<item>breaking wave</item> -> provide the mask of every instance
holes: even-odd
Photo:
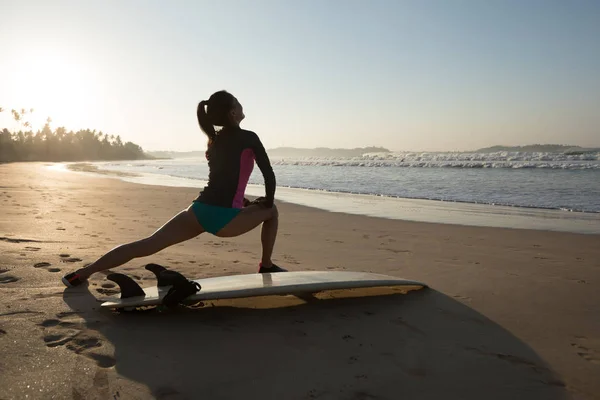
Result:
[[[365,154],[361,157],[345,158],[322,158],[314,157],[292,158],[272,158],[272,164],[279,165],[321,166],[385,167],[432,168],[510,168],[514,169],[527,168],[579,170],[600,170],[600,152],[576,154],[529,152],[462,153],[408,152],[398,152],[394,153],[375,153]]]

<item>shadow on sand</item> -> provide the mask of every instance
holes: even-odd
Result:
[[[366,297],[322,300],[276,308],[256,309],[230,305],[172,312],[118,313],[103,309],[88,288],[66,290],[63,299],[83,319],[85,328],[101,342],[108,341],[114,346],[114,357],[94,356],[99,366],[114,368],[121,377],[147,386],[156,399],[240,399],[245,398],[278,399],[533,399],[559,400],[566,397],[563,383],[531,348],[500,326],[463,304],[432,289],[425,289],[409,293]],[[276,304],[279,300],[271,298],[269,303]]]

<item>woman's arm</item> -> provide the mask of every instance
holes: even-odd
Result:
[[[265,198],[262,202],[269,208],[273,206],[276,187],[276,180],[274,172],[270,163],[270,161],[262,143],[257,135],[252,132],[252,148],[254,152],[256,163],[261,171],[264,178],[265,188]]]

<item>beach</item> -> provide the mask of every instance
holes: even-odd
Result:
[[[52,169],[45,163],[0,164],[0,399],[194,399],[260,398],[265,399],[441,399],[600,399],[600,235],[397,220],[335,212],[279,201],[280,224],[273,262],[292,270],[339,270],[375,272],[425,282],[429,288],[405,294],[327,299],[308,303],[292,296],[209,302],[202,307],[170,313],[119,314],[100,308],[101,300],[119,293],[103,273],[94,275],[86,287],[67,290],[59,279],[66,273],[83,266],[119,244],[148,236],[193,200],[200,189],[137,184],[113,178]],[[260,255],[260,229],[237,238],[222,239],[207,234],[115,269],[134,277],[143,286],[153,285],[155,277],[142,266],[153,261],[195,278],[256,272]]]

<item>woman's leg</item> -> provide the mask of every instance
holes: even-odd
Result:
[[[148,256],[156,253],[168,247],[193,238],[204,232],[204,230],[197,220],[190,206],[189,208],[180,212],[150,236],[143,239],[118,246],[114,248],[94,262],[86,267],[81,269],[76,272],[82,279],[86,279],[94,273],[120,266],[136,258]]]
[[[233,237],[242,235],[252,230],[262,223],[261,237],[262,249],[262,260],[261,264],[264,268],[268,268],[272,266],[272,262],[271,258],[278,230],[278,211],[275,205],[271,208],[267,208],[259,203],[243,208],[236,217],[218,232],[215,235],[219,237]]]

